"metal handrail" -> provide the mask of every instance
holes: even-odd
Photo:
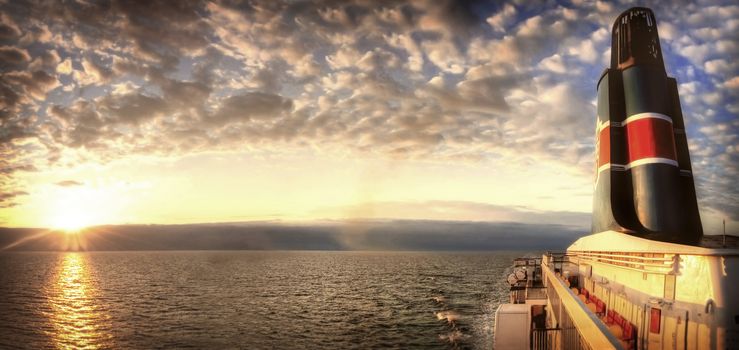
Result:
[[[630,256],[626,256],[617,254],[601,253],[577,252],[579,253],[572,254],[579,259],[615,264],[614,263],[627,265],[642,266],[640,267],[636,267],[617,265],[622,268],[643,272],[667,274],[673,271],[675,267],[673,258],[648,258],[649,260],[658,259],[657,261],[662,261],[662,264],[658,264],[649,262],[641,262],[637,260],[646,260],[648,257]],[[609,257],[618,257],[620,256],[627,257],[634,260],[614,259]]]
[[[609,334],[607,329],[603,329],[601,324],[597,321],[596,316],[587,311],[581,301],[572,294],[572,291],[565,285],[563,281],[557,278],[552,270],[548,268],[543,268],[547,281],[547,286],[552,288],[552,293],[547,293],[550,299],[557,298],[553,300],[555,308],[559,307],[559,312],[554,310],[558,322],[564,333],[561,341],[567,343],[567,348],[604,349],[622,349],[621,345]]]
[[[584,256],[577,258],[592,259],[597,259],[601,261],[614,262],[622,263],[626,264],[639,265],[651,267],[663,268],[671,268],[671,261],[666,261],[662,264],[646,263],[635,261],[629,261],[617,259],[612,259],[604,257],[594,256]],[[666,265],[665,263],[670,263],[670,265]]]
[[[554,345],[560,342],[562,330],[561,328],[533,328],[531,335],[531,350],[547,350],[555,348]]]
[[[568,255],[581,255],[585,254],[590,255],[603,255],[612,257],[633,258],[644,260],[652,260],[656,261],[669,260],[671,259],[664,257],[649,257],[637,255],[620,254],[616,253],[604,252],[593,252],[577,251],[572,252]],[[641,254],[655,254],[653,253],[638,253]]]
[[[526,299],[538,299],[538,300],[547,298],[546,289],[546,287],[541,286],[543,287],[527,287],[526,290]]]

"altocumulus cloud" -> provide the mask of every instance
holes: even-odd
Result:
[[[7,206],[23,195],[21,174],[48,167],[73,165],[87,159],[103,162],[134,155],[176,156],[205,151],[260,149],[278,152],[295,146],[404,159],[476,160],[503,156],[551,161],[589,174],[592,168],[595,82],[608,59],[611,20],[628,4],[577,1],[531,5],[444,1],[386,2],[382,1],[264,2],[213,1],[151,2],[106,1],[81,3],[6,1],[0,7],[0,205]],[[702,204],[739,220],[738,156],[739,104],[739,47],[735,34],[739,29],[739,5],[705,0],[697,4],[655,4],[669,73],[678,78]]]
[[[66,187],[80,186],[84,185],[84,183],[74,180],[64,180],[55,183],[57,186]]]

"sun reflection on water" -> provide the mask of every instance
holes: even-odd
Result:
[[[93,349],[109,347],[110,335],[104,330],[109,318],[97,304],[97,293],[91,274],[86,255],[79,253],[65,253],[61,259],[57,274],[49,290],[49,300],[52,312],[50,316],[54,331],[52,337],[56,348]]]

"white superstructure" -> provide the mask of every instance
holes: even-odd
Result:
[[[739,349],[739,253],[737,237],[728,236],[726,243],[722,238],[708,236],[697,246],[654,241],[612,231],[608,231],[583,237],[570,246],[566,253],[556,254],[549,253],[540,258],[516,259],[514,269],[522,278],[511,276],[511,304],[501,305],[496,315],[496,349]],[[525,330],[529,335],[528,346],[507,346],[512,332],[498,332],[498,324],[508,324],[510,305],[519,305],[516,310],[527,309],[530,321]]]

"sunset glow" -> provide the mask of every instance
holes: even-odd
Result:
[[[117,210],[115,197],[110,189],[96,189],[90,186],[75,186],[49,189],[44,202],[38,203],[40,211],[44,213],[42,220],[47,227],[62,230],[72,234],[88,226],[97,225],[113,222],[119,219]]]
[[[102,224],[156,224],[277,220],[285,222],[374,218],[539,222],[543,219],[589,231],[594,173],[595,85],[610,56],[611,20],[628,5],[597,2],[526,4],[444,2],[336,3],[270,2],[236,5],[227,2],[75,3],[47,3],[43,7],[12,1],[2,4],[0,136],[0,226],[75,229]],[[739,190],[732,179],[738,178],[739,68],[731,58],[739,55],[735,39],[737,6],[655,3],[667,71],[678,83],[705,232],[720,233],[723,218],[730,232],[739,228]]]
[[[68,233],[76,233],[81,229],[86,227],[90,225],[91,221],[83,214],[77,213],[72,214],[68,213],[64,213],[54,220],[52,227],[56,229],[60,229]]]
[[[377,349],[605,349],[736,348],[739,268],[739,0],[658,1],[654,0],[148,0],[0,0],[0,349]]]

